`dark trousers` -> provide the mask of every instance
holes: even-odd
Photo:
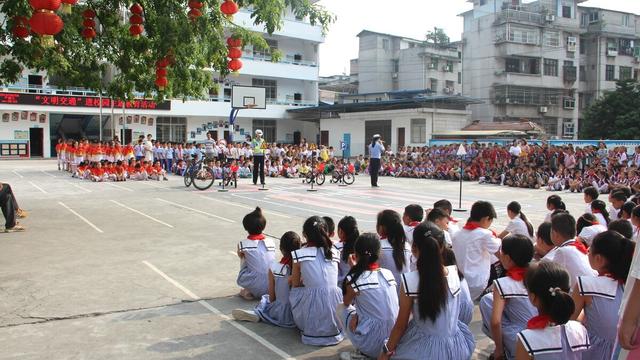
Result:
[[[371,158],[370,164],[369,167],[371,183],[371,186],[378,186],[377,181],[378,183],[378,174],[380,169],[381,161],[381,160],[377,158]]]
[[[18,208],[17,202],[11,188],[8,184],[2,184],[0,191],[0,207],[5,218],[5,228],[13,228],[16,224],[16,211]]]
[[[253,183],[255,184],[257,183],[258,175],[259,173],[260,179],[260,183],[264,185],[265,184],[264,163],[264,155],[254,155],[253,158]]]

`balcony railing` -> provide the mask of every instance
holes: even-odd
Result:
[[[510,9],[504,9],[498,16],[497,21],[500,22],[510,21],[517,22],[524,22],[538,24],[543,24],[545,21],[543,14],[526,11]]]
[[[300,60],[295,59],[293,56],[286,56],[274,63],[289,64],[296,65],[313,67],[317,67],[317,63],[312,61]],[[272,62],[271,56],[265,55],[259,55],[255,54],[253,55],[244,53],[241,59],[244,60],[252,60],[257,61]]]
[[[91,96],[98,96],[97,92],[83,88],[75,87],[71,87],[64,89],[59,88],[55,86],[45,86],[12,84],[5,87],[0,87],[0,92],[34,93],[38,94],[55,95]],[[271,105],[296,106],[317,106],[317,102],[306,100],[278,99],[267,99],[266,104]],[[217,102],[230,102],[231,100],[230,96],[225,96],[211,95],[203,101]],[[134,91],[133,95],[139,98],[143,98],[145,94]],[[187,100],[200,101],[204,100],[188,97]]]
[[[575,66],[563,66],[563,80],[567,82],[575,82],[577,79],[577,67]]]

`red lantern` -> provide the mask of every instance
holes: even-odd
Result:
[[[82,30],[81,35],[87,42],[91,42],[97,35],[95,30],[96,26],[96,22],[93,19],[96,15],[95,11],[91,9],[87,9],[83,11],[82,15],[84,19],[83,22],[84,29]]]
[[[193,8],[188,12],[188,17],[192,20],[194,20],[201,16],[202,16],[202,12],[199,9]]]
[[[228,69],[232,71],[233,72],[238,72],[242,67],[242,62],[238,59],[231,59],[228,63]]]
[[[62,7],[61,12],[65,14],[70,14],[72,11],[72,6],[76,4],[77,2],[77,0],[61,0],[62,2]]]
[[[91,42],[97,35],[95,30],[94,29],[94,28],[89,27],[82,29],[82,36],[87,42]]]
[[[190,0],[188,4],[189,8],[196,9],[202,9],[204,5],[202,2],[195,0]]]
[[[156,66],[159,68],[163,68],[169,66],[170,62],[168,58],[166,57],[162,57],[164,58],[160,59],[156,62]]]
[[[143,24],[144,20],[143,17],[137,14],[133,14],[130,18],[129,20],[130,24],[138,25]]]
[[[86,28],[94,28],[94,30],[96,26],[96,22],[93,19],[89,18],[85,18],[85,19],[83,22],[83,26]]]
[[[129,29],[130,35],[134,37],[135,38],[139,38],[139,36],[143,33],[144,29],[144,28],[142,25],[138,24],[133,24],[135,25],[131,25]]]
[[[229,37],[228,39],[227,37],[227,45],[230,47],[236,47],[241,48],[242,46],[242,39],[240,38]]]
[[[96,12],[94,10],[90,9],[87,9],[83,11],[82,16],[84,18],[92,18],[96,17]]]
[[[167,72],[166,68],[157,68],[156,73],[156,77],[158,78],[162,77],[166,77],[167,76]]]
[[[61,0],[29,0],[29,3],[33,9],[37,11],[42,10],[43,10],[57,11],[61,4]]]
[[[134,3],[130,8],[131,13],[139,15],[142,15],[143,13],[143,9],[141,5],[137,3]]]
[[[54,45],[54,35],[58,34],[63,28],[64,24],[61,18],[52,11],[41,10],[42,11],[35,11],[29,21],[31,29],[37,34],[41,36],[43,46],[49,47]]]
[[[234,47],[230,47],[228,50],[228,58],[234,59],[241,58],[242,56],[242,50],[241,52],[240,48]]]
[[[23,16],[16,16],[13,20],[14,24],[12,30],[12,34],[16,37],[20,38],[24,38],[28,37],[30,32],[28,27],[29,23],[27,18]]]
[[[239,8],[235,1],[231,0],[226,0],[220,5],[220,10],[226,17],[230,18],[235,14],[238,12]]]
[[[157,77],[155,81],[155,85],[157,86],[160,91],[162,91],[167,87],[168,83],[168,79],[165,77]]]

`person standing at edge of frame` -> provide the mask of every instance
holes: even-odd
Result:
[[[372,187],[379,187],[377,183],[378,179],[378,173],[380,169],[381,163],[381,157],[385,150],[384,143],[381,139],[381,137],[379,134],[375,134],[372,139],[372,141],[368,148],[369,149],[370,161],[369,169]]]
[[[251,142],[251,146],[253,150],[253,159],[254,163],[253,172],[253,184],[257,185],[258,173],[260,177],[261,186],[265,184],[264,163],[264,157],[265,150],[263,146],[265,140],[262,138],[263,132],[258,128],[255,132],[255,138]]]

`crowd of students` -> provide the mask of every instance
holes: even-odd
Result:
[[[347,215],[336,224],[330,217],[311,216],[303,223],[301,236],[292,230],[283,234],[278,245],[281,257],[276,257],[276,243],[264,235],[267,221],[258,207],[241,221],[249,236],[238,244],[237,253],[242,262],[237,280],[242,298],[260,300],[253,310],[235,309],[232,314],[237,321],[263,322],[282,327],[300,329],[302,343],[317,346],[332,346],[348,338],[357,351],[340,353],[340,359],[469,359],[475,351],[475,339],[469,328],[475,301],[479,303],[483,332],[496,343],[492,359],[638,359],[640,355],[638,332],[640,319],[640,255],[635,245],[639,235],[640,206],[624,201],[618,206],[619,199],[630,190],[615,189],[610,196],[611,212],[604,205],[596,188],[585,189],[586,212],[575,216],[569,213],[558,194],[547,199],[548,218],[534,230],[517,201],[508,205],[509,224],[499,234],[490,229],[497,214],[492,204],[483,200],[473,203],[468,220],[464,224],[451,218],[451,203],[446,200],[437,201],[427,212],[418,204],[407,205],[402,215],[390,209],[377,214],[376,232],[360,232],[355,218]]]

